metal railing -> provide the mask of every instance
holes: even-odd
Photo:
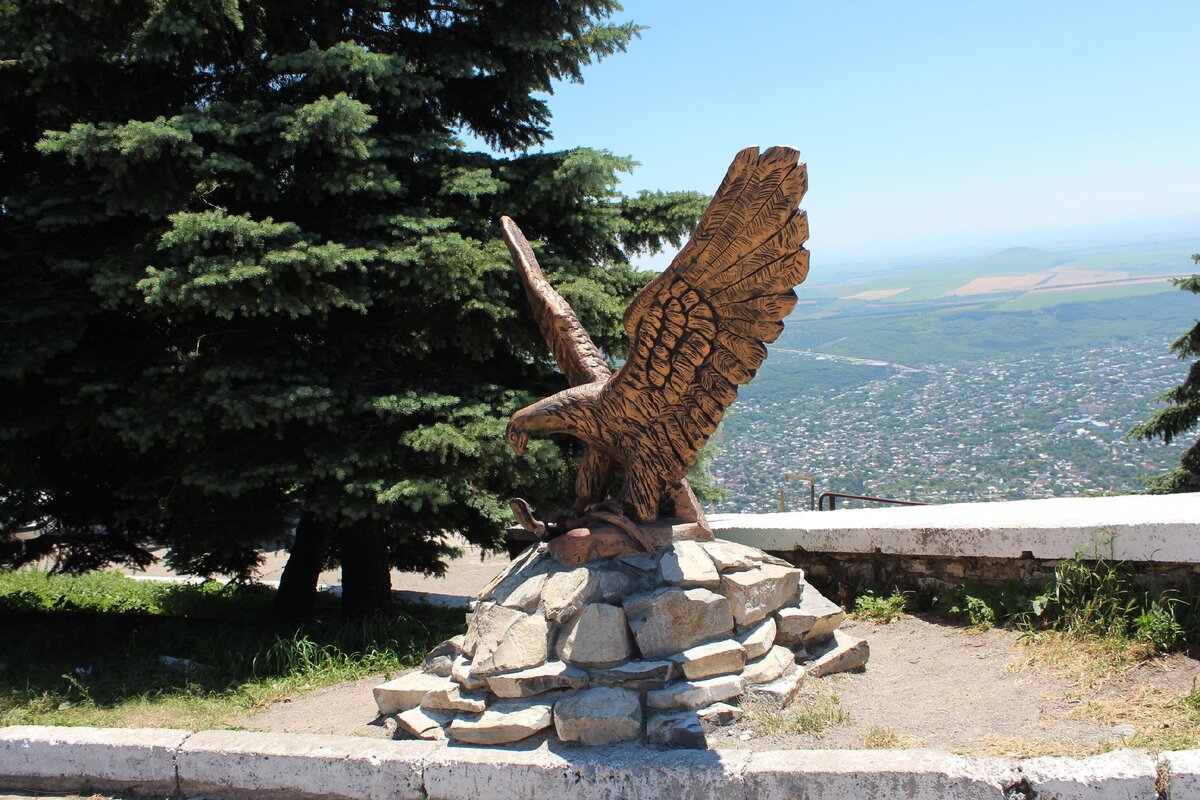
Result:
[[[829,498],[829,510],[836,510],[836,498],[900,505],[918,506],[927,504],[923,502],[880,497],[859,495],[837,492],[825,492],[820,495],[817,504],[817,510],[824,510],[825,499]]]

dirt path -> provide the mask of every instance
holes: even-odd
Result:
[[[868,639],[872,654],[866,671],[813,680],[795,703],[777,720],[765,709],[752,709],[745,720],[709,736],[710,747],[758,749],[885,746],[925,746],[951,751],[1022,755],[1029,753],[1083,753],[1121,744],[1122,739],[1156,723],[1153,714],[1131,708],[1126,720],[1115,701],[1155,692],[1173,696],[1187,692],[1200,678],[1200,661],[1181,654],[1147,662],[1125,675],[1085,689],[1076,678],[1056,676],[1045,669],[1022,665],[1027,655],[1016,632],[1001,630],[976,631],[910,615],[885,626],[850,620],[843,628]],[[233,722],[247,728],[292,732],[330,733],[385,737],[389,734],[377,720],[370,689],[379,679],[371,678],[293,698]],[[1086,703],[1112,703],[1119,716],[1103,723],[1073,718]],[[805,733],[805,727],[824,729]]]
[[[764,726],[753,711],[747,721],[710,737],[712,747],[767,749],[801,747],[927,746],[949,751],[1017,755],[1036,753],[1082,753],[1119,745],[1154,722],[1132,709],[1125,719],[1120,713],[1119,699],[1143,696],[1147,689],[1170,697],[1188,692],[1200,677],[1200,660],[1178,654],[1146,662],[1122,676],[1096,682],[1027,664],[1029,653],[1017,632],[998,629],[978,631],[912,615],[883,626],[851,619],[842,627],[868,640],[872,655],[865,671],[832,676],[809,683],[789,711],[791,717],[802,716],[801,723],[778,733],[761,735]],[[1098,713],[1100,709],[1117,714],[1116,720],[1093,721],[1111,714]],[[828,725],[818,732],[802,732],[795,728],[817,727]],[[749,729],[757,732],[749,741],[739,738]],[[1090,702],[1094,713],[1080,714]]]

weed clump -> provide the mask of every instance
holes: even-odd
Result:
[[[816,735],[833,726],[848,723],[850,716],[842,707],[840,698],[836,693],[815,692],[807,693],[786,709],[779,709],[768,703],[754,702],[747,703],[748,718],[755,733],[760,736],[770,736],[792,734],[803,734]]]
[[[1190,587],[1183,590],[1147,588],[1129,563],[1102,558],[1077,557],[1059,563],[1049,584],[1039,589],[1012,582],[993,584],[967,582],[951,591],[932,598],[933,609],[980,628],[1006,625],[1030,632],[1053,631],[1066,635],[1107,638],[1141,645],[1151,652],[1169,652],[1200,641],[1200,596]]]
[[[898,589],[893,589],[892,593],[886,597],[869,590],[860,595],[855,602],[854,614],[860,618],[882,624],[889,623],[902,616],[907,607],[907,596]]]

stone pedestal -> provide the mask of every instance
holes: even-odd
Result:
[[[480,594],[465,635],[447,641],[433,650],[422,668],[374,689],[381,714],[399,716],[400,730],[413,737],[501,745],[553,729],[561,739],[586,744],[605,744],[643,737],[659,745],[704,747],[704,730],[737,717],[731,706],[749,694],[787,704],[805,678],[864,666],[868,654],[867,643],[836,630],[845,613],[804,581],[803,571],[755,549],[724,541],[678,540],[653,555],[621,554],[580,565],[543,542],[524,552]]]

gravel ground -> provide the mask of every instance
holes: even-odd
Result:
[[[1085,689],[1076,680],[1024,665],[1019,633],[995,629],[980,632],[917,616],[906,616],[883,626],[850,619],[842,628],[868,640],[872,654],[866,670],[810,681],[782,718],[824,717],[807,725],[771,725],[763,723],[762,710],[752,710],[745,720],[709,736],[710,747],[767,749],[882,746],[924,746],[959,752],[1019,753],[1026,749],[1068,753],[1121,742],[1121,724],[1100,724],[1070,717],[1082,703],[1134,695],[1139,688],[1152,687],[1174,695],[1187,692],[1200,677],[1200,661],[1181,653],[1145,663],[1125,675]],[[275,704],[232,723],[246,728],[292,732],[329,733],[383,737],[390,735],[377,718],[370,690],[383,676],[332,687]]]

